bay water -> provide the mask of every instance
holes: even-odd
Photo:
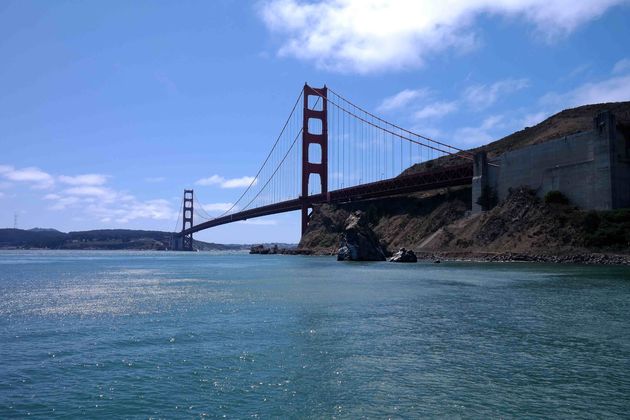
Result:
[[[0,256],[0,417],[131,418],[209,417],[214,418],[510,418],[518,417],[621,418],[630,416],[630,267],[618,267],[509,263],[340,263],[329,257],[200,253],[69,251],[1,251]]]

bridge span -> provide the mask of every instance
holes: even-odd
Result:
[[[470,185],[473,180],[474,156],[469,152],[432,139],[384,120],[351,102],[327,87],[314,88],[306,84],[300,93],[280,133],[251,183],[228,210],[218,215],[209,215],[191,190],[185,190],[180,216],[182,222],[181,231],[174,233],[178,249],[192,251],[193,246],[192,236],[195,232],[230,223],[275,214],[300,210],[302,215],[302,234],[307,229],[313,205],[325,203],[342,203],[463,185]],[[430,162],[445,156],[451,156],[449,166],[431,168]],[[406,169],[423,162],[423,168],[407,174]],[[201,219],[200,223],[194,225],[194,219]]]

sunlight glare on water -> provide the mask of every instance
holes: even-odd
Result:
[[[438,264],[340,263],[329,257],[270,256],[218,253],[2,251],[0,261],[0,417],[44,416],[101,417],[127,416],[292,417],[582,417],[625,417],[630,409],[630,269],[622,267],[595,267],[558,265],[449,263]]]

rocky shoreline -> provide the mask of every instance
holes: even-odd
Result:
[[[532,254],[507,252],[501,253],[465,252],[420,252],[416,254],[420,260],[487,262],[524,262],[547,263],[573,264],[596,265],[630,265],[630,255],[597,253],[573,253],[553,255],[554,254],[540,254],[536,253]]]
[[[542,263],[572,264],[595,265],[625,265],[630,266],[630,255],[597,253],[577,253],[553,255],[551,254],[533,254],[506,252],[502,253],[468,252],[415,252],[418,261],[444,262],[446,261],[469,262],[519,262]],[[276,255],[300,255],[323,256],[335,256],[338,254],[332,252],[328,253],[314,252],[308,249],[301,249],[273,248],[256,246],[250,249],[250,254]]]
[[[345,221],[343,230],[339,236],[339,243],[337,247],[331,247],[327,250],[304,248],[286,248],[286,247],[258,245],[251,247],[249,254],[274,255],[278,254],[289,255],[336,255],[338,261],[387,261],[397,263],[414,263],[420,260],[431,261],[437,263],[443,261],[500,262],[558,263],[563,264],[604,265],[630,265],[630,254],[618,254],[606,252],[591,252],[584,250],[566,248],[554,254],[546,252],[519,252],[509,251],[503,252],[460,250],[424,250],[400,248],[397,253],[390,253],[371,228],[364,212],[355,211],[350,213]]]
[[[276,245],[270,247],[262,245],[255,245],[250,248],[249,254],[272,255],[313,255],[312,251],[307,249],[293,248],[279,247]]]

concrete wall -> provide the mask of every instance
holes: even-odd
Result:
[[[484,184],[496,189],[500,201],[508,196],[510,188],[527,186],[535,190],[541,197],[549,191],[558,190],[567,196],[573,204],[585,209],[596,209],[603,210],[615,208],[630,207],[630,139],[617,128],[614,116],[607,112],[602,112],[595,118],[592,130],[507,152],[495,161],[500,167],[491,167],[481,156],[475,159],[475,176],[473,180],[473,213],[482,210],[476,203]]]
[[[626,127],[625,134],[618,126],[614,134],[615,138],[612,151],[613,161],[612,189],[613,191],[613,208],[626,208],[630,207],[630,127]]]

